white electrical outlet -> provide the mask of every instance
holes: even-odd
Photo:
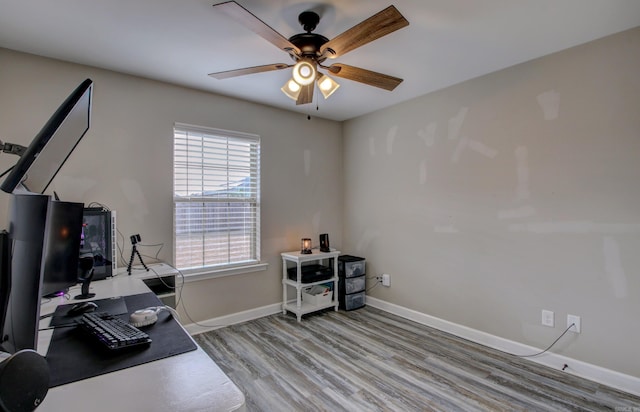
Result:
[[[567,317],[567,328],[569,328],[572,324],[573,326],[568,330],[575,333],[581,333],[581,321],[580,316],[568,314]]]
[[[542,325],[550,327],[554,327],[554,312],[549,310],[542,310],[542,317],[541,319]]]
[[[382,285],[387,287],[390,286],[390,275],[388,274],[383,274],[382,277]]]

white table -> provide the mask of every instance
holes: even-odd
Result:
[[[117,411],[152,411],[156,412],[197,411],[246,411],[244,395],[207,354],[198,346],[197,350],[60,386],[50,389],[43,403],[38,407],[37,411],[80,411],[84,412]],[[150,292],[147,286],[136,276],[129,276],[125,274],[91,283],[91,291],[96,294],[95,299],[130,295]],[[38,353],[46,354],[52,335],[52,330],[39,331]],[[53,313],[58,305],[73,303],[61,297],[45,303],[41,306],[41,315]],[[48,327],[51,318],[46,318],[41,321],[40,328]],[[70,295],[75,295],[77,291],[73,290]]]

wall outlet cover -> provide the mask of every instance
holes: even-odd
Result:
[[[581,321],[580,316],[568,314],[567,317],[567,328],[573,324],[574,326],[569,329],[570,332],[579,333],[581,333]]]

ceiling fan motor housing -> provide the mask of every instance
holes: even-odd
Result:
[[[311,33],[316,27],[320,20],[320,18],[318,14],[312,11],[304,11],[299,15],[298,20],[306,32],[297,34],[287,39],[301,51],[300,56],[291,56],[297,61],[301,57],[310,58],[319,63],[320,63],[326,59],[319,59],[320,55],[320,50],[323,45],[329,41],[329,39],[319,34]]]
[[[320,47],[329,41],[326,37],[319,34],[311,33],[301,33],[293,36],[289,38],[290,42],[300,49],[302,56],[311,57],[315,58],[319,56]]]

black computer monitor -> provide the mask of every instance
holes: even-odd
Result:
[[[5,229],[0,232],[0,332],[4,331],[4,315],[7,309],[9,301],[9,295],[11,276],[10,277],[11,269],[11,251],[9,234]]]
[[[11,245],[11,260],[10,287],[8,303],[4,316],[1,347],[4,352],[14,353],[22,349],[35,349],[37,344],[37,335],[40,304],[42,279],[41,274],[41,265],[43,253],[45,247],[44,240],[47,217],[50,200],[50,196],[24,194],[12,196],[9,211],[10,224],[9,237]]]
[[[3,315],[2,341],[0,347],[4,352],[13,353],[23,349],[36,349],[39,323],[41,297],[77,284],[78,259],[80,247],[80,232],[83,204],[53,200],[50,196],[42,195],[22,194],[12,196],[10,207],[10,224],[9,239],[11,252],[9,277],[5,277],[2,283],[10,283],[8,299]]]
[[[44,193],[57,173],[85,134],[90,124],[92,92],[92,81],[88,79],[79,85],[54,113],[39,133],[32,141],[0,187],[5,192],[12,193],[9,212],[9,246],[10,252],[9,271],[3,270],[0,274],[0,287],[9,289],[0,292],[0,297],[9,296],[6,309],[1,308],[2,339],[0,343],[0,350],[11,354],[23,349],[36,349],[39,322],[40,300],[44,293],[43,283],[49,284],[44,279],[56,271],[65,270],[65,275],[74,276],[73,284],[77,283],[78,260],[83,203],[58,202]],[[61,239],[68,239],[62,245],[57,243]],[[59,279],[58,286],[65,282]]]
[[[90,127],[91,113],[92,89],[93,83],[91,79],[86,79],[73,91],[54,113],[38,134],[34,138],[21,156],[9,175],[0,185],[0,189],[8,193],[12,193],[17,189],[23,189],[29,192],[43,194],[49,186],[57,173]]]
[[[81,242],[83,203],[76,203],[57,201],[50,201],[50,216],[44,245],[42,283],[41,295],[46,296],[64,293],[71,287],[78,283],[78,271]]]

